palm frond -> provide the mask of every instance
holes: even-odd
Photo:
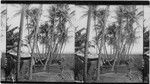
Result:
[[[7,11],[6,9],[5,9],[1,11],[1,15],[4,16],[2,15],[6,15]]]
[[[16,17],[21,14],[21,10],[17,10],[15,14],[14,13],[13,18]]]
[[[87,11],[79,18],[82,19],[84,18],[87,17],[88,13],[88,11]]]
[[[85,6],[81,5],[77,5],[77,7],[83,8],[83,9],[87,10],[89,9]]]

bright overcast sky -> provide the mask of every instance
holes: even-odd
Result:
[[[66,47],[64,50],[64,53],[74,53],[74,31],[74,27],[77,27],[77,25],[79,29],[84,27],[86,28],[87,19],[86,17],[84,18],[79,18],[85,13],[83,12],[87,10],[77,7],[73,6],[75,5],[70,5],[71,10],[76,10],[75,15],[72,19],[72,24],[74,25],[70,26],[70,30],[68,31],[73,31],[68,34],[69,36],[73,36],[73,37],[68,40]],[[8,5],[8,15],[9,19],[8,24],[11,24],[12,26],[12,28],[18,26],[19,26],[20,19],[20,15],[19,15],[15,17],[13,15],[20,9],[19,5],[17,8],[15,5],[15,4],[13,5]],[[139,36],[142,38],[139,38],[135,44],[134,49],[133,47],[132,53],[141,54],[143,51],[143,39],[142,39],[143,37],[142,30],[139,30],[138,34],[137,32],[137,36]],[[150,7],[146,6],[144,8],[144,16],[146,20],[147,20],[146,25],[150,24],[150,10],[149,12],[150,8]],[[6,44],[5,37],[0,37],[1,39],[0,46],[2,46],[1,49],[1,51],[5,52]],[[94,34],[95,34],[93,28],[92,30],[93,26],[92,27],[93,23],[93,21],[91,24],[90,41],[93,38]],[[111,6],[110,8],[111,14],[109,15],[113,16],[114,14],[113,10],[115,10],[115,6]],[[44,15],[48,14],[45,12],[47,8],[48,5],[44,5],[43,8],[43,15]],[[27,31],[24,26],[23,35],[24,37],[27,33]],[[107,25],[108,24],[110,23],[108,22],[114,21],[113,19],[109,18]],[[41,22],[45,21],[46,20],[42,15],[42,19]],[[90,48],[91,52],[95,52],[95,50],[91,49]],[[143,6],[142,6],[138,6],[136,7],[143,8]],[[4,31],[2,31],[2,34],[5,35]],[[38,7],[38,5],[34,5],[34,7]],[[138,22],[141,24],[142,24],[142,21]],[[4,9],[4,7],[0,7],[3,9]],[[104,5],[103,7],[105,7]],[[40,49],[42,49],[41,47]]]
[[[20,20],[20,15],[19,15],[15,17],[14,18],[14,14],[18,12],[19,11],[21,7],[18,5],[14,5],[16,4],[10,5],[9,3],[8,8],[8,19],[9,17],[8,25],[12,24],[11,25],[11,28],[18,26],[19,26]],[[69,38],[66,44],[66,46],[64,50],[64,53],[74,53],[74,25],[67,25],[67,27],[70,27],[69,30],[70,31],[68,35],[73,37],[70,38],[70,40]],[[43,21],[47,20],[46,17],[43,16],[47,14],[46,10],[47,10],[48,5],[43,5],[43,14],[41,18],[42,18],[40,22],[42,23]],[[27,31],[25,27],[25,23],[24,25],[23,32],[23,38],[27,35]],[[25,46],[23,49],[22,47],[23,51],[28,52],[28,50]],[[2,45],[7,42],[3,41],[5,40],[0,40],[4,43],[2,44],[1,42],[1,46]],[[42,46],[40,45],[39,44],[40,48],[39,48],[41,52],[42,50]],[[37,7],[40,5],[32,5],[32,7]],[[72,12],[73,10],[72,9],[73,5],[70,5],[71,9]],[[5,48],[6,48],[4,45],[3,49],[0,50],[5,51],[4,47]],[[73,21],[74,20],[73,16],[71,20]],[[26,20],[23,21],[26,23]],[[5,39],[4,37],[3,39]]]
[[[138,29],[136,35],[136,36],[140,36],[139,40],[138,38],[136,42],[137,43],[135,43],[131,53],[134,54],[142,54],[143,52],[143,30],[142,29]],[[86,9],[81,8],[77,7],[76,10],[77,10],[76,13],[76,20],[77,18],[76,24],[78,27],[78,29],[85,28],[86,28],[87,22],[87,17],[81,19],[80,17],[83,15],[84,11],[86,11]],[[110,16],[109,15],[107,24],[109,24],[114,21],[114,19],[110,17],[112,16],[114,16],[115,12],[114,14],[114,10],[116,9],[116,6],[110,6]],[[146,7],[145,5],[144,9],[144,13],[145,19],[146,19],[150,18],[150,11],[149,12],[150,8],[150,7]],[[94,28],[93,30],[94,27],[93,26],[93,21],[92,20],[91,25],[90,29],[91,27],[90,32],[90,39],[91,41],[94,36],[95,34]],[[96,53],[96,50],[94,48],[90,48],[90,51],[94,53]],[[140,9],[138,10],[143,10],[143,6],[138,6],[136,7]],[[143,24],[143,20],[141,19],[139,22],[140,26],[141,25]],[[150,19],[146,22],[146,25],[148,25],[148,23],[150,20]],[[108,52],[111,50],[109,49],[111,48],[107,47]],[[106,6],[101,6],[104,7]]]

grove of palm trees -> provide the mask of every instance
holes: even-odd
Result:
[[[149,38],[148,31],[149,33],[149,17],[145,17],[145,11],[147,6],[139,5],[86,5],[64,4],[2,4],[1,17],[1,27],[5,31],[6,35],[6,47],[6,51],[3,52],[1,56],[1,72],[2,74],[1,81],[19,82],[20,81],[43,82],[83,82],[114,83],[118,82],[133,83],[137,83],[148,82],[149,74],[148,70],[149,64],[147,56],[142,54],[149,50],[147,46],[148,46]],[[142,50],[144,46],[145,51]]]
[[[141,24],[144,24],[139,22],[142,21],[144,12],[141,10],[142,6],[140,7],[133,5],[126,6],[120,5],[115,7],[110,5],[103,7],[105,6],[90,5],[92,6],[83,6],[84,10],[88,12],[84,12],[87,14],[83,14],[82,18],[88,17],[87,22],[87,29],[81,28],[78,29],[80,30],[76,31],[76,37],[77,37],[75,41],[77,41],[75,44],[77,54],[81,55],[85,54],[85,69],[84,74],[82,73],[83,77],[83,80],[88,82],[88,81],[107,82],[123,82],[128,81],[132,82],[136,80],[136,82],[138,81],[142,81],[142,59],[142,53],[136,54],[137,52],[133,54],[132,50],[137,39],[141,38],[141,35],[140,37],[136,35],[137,30],[141,31],[142,32],[143,25]],[[92,56],[95,57],[92,55],[97,55],[97,59],[95,59],[95,63],[91,61],[91,66],[96,66],[92,68],[89,68],[88,73],[86,70],[88,60],[93,59]],[[96,31],[91,33],[91,40],[89,40],[89,35],[90,35],[89,30],[90,28],[91,30],[92,31]],[[82,45],[89,46],[89,49],[84,48]],[[85,29],[87,34],[88,32],[88,35],[86,35],[83,33]],[[86,41],[87,43],[87,39],[89,41],[90,44],[85,44]],[[93,22],[92,24],[88,20],[92,20],[93,18]],[[115,8],[115,10],[109,9],[113,7]],[[87,36],[87,38],[85,37],[85,41],[82,37]],[[96,34],[95,35],[95,36],[92,37],[92,34]],[[93,48],[94,46],[95,51],[94,53]],[[113,11],[116,14],[112,14]],[[129,81],[127,78],[125,77],[129,77]],[[138,49],[140,50],[142,51],[142,49]],[[84,79],[85,76],[86,79]],[[91,27],[90,24],[92,25]],[[82,80],[82,79],[78,79],[81,80]]]

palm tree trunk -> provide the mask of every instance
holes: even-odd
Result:
[[[56,47],[58,46],[58,43],[54,42],[53,47],[52,47],[52,42],[53,41],[52,38],[50,39],[48,36],[49,40],[48,41],[50,41],[51,44],[50,45],[49,44],[47,44],[48,45],[48,54],[47,54],[47,58],[43,70],[45,71],[46,70],[46,67],[49,61],[50,61],[50,64],[52,59],[52,55],[54,55],[54,52],[56,51],[57,48]],[[50,59],[51,56],[51,59]],[[52,36],[51,36],[52,37]],[[49,42],[48,42],[49,43]],[[49,59],[50,59],[50,60]]]
[[[84,81],[87,82],[87,64],[88,50],[88,46],[89,38],[90,30],[91,16],[91,10],[92,12],[91,8],[93,7],[89,6],[88,14],[87,23],[86,36],[85,49],[84,53],[85,57],[85,61],[84,74]]]
[[[63,53],[66,45],[66,43],[64,43],[64,45],[62,47],[61,53]]]
[[[48,40],[47,40],[47,42],[46,42],[46,47],[45,48],[47,48],[45,49],[45,54],[46,54],[46,56],[48,55],[48,46],[50,46],[48,45]],[[48,38],[47,38],[48,39]]]
[[[40,53],[39,47],[37,42],[39,41],[36,42],[37,51],[39,58],[40,63],[43,65],[44,65],[42,61],[41,60],[42,57]]]
[[[46,56],[44,54],[44,44],[42,44],[42,57]]]
[[[7,7],[8,8],[6,3],[6,25],[5,24],[6,28],[6,32],[7,30],[7,22],[8,18],[7,17],[8,12],[7,11],[8,11]],[[6,78],[6,74],[5,77],[5,81],[7,81]],[[7,52],[7,46],[6,47],[6,54]],[[17,67],[16,70],[17,72]],[[17,75],[16,78],[17,80]],[[5,44],[7,45],[7,43]],[[7,36],[7,33],[6,34]]]
[[[124,43],[121,48],[118,48],[117,52],[118,51],[115,59],[112,67],[112,71],[114,71],[114,67],[116,63],[118,56],[121,55],[125,47],[126,43]]]
[[[104,52],[106,55],[107,60],[108,58],[108,52],[106,47],[106,43],[105,43],[104,48]]]
[[[29,23],[29,16],[27,15],[27,11],[26,14],[26,18],[27,24],[28,36],[29,34],[29,27],[28,29]],[[27,7],[27,10],[29,10],[29,4]],[[31,43],[29,41],[29,37],[28,39],[28,43]]]
[[[7,16],[8,12],[8,11],[7,7],[8,8],[6,3],[6,29],[7,27],[8,15]]]
[[[22,5],[21,15],[20,24],[19,37],[18,47],[17,52],[17,58],[18,56],[17,63],[17,72],[16,81],[19,81],[20,75],[19,71],[20,73],[20,58],[21,48],[21,44],[22,32],[24,24],[24,20],[25,12],[25,5]]]
[[[36,28],[35,31],[35,36],[34,34],[35,39],[34,37],[33,48],[31,54],[30,68],[29,80],[33,79],[32,78],[32,74],[33,68],[32,69],[33,65],[32,61],[33,59],[33,55],[35,44],[37,41],[37,35],[39,27],[39,23],[42,12],[42,5],[40,5],[40,10],[38,15],[37,26],[34,28]]]
[[[101,60],[102,61],[101,55],[103,54],[101,53],[104,41],[102,39],[102,42],[100,44],[98,57],[98,65],[97,69],[98,67],[97,72],[97,82],[99,79],[100,73],[100,69],[102,65],[101,62],[102,64]]]
[[[116,50],[114,62],[112,66],[111,72],[112,71],[114,71],[115,66],[119,53],[119,48],[117,46]]]
[[[106,42],[104,46],[103,44],[104,48],[104,54],[106,55],[106,59],[109,59],[107,50],[106,46]],[[112,66],[110,62],[108,60],[109,65]]]
[[[51,52],[48,52],[47,54],[47,58],[43,69],[45,72],[47,64],[51,55]],[[50,46],[48,46],[47,50],[50,51]]]

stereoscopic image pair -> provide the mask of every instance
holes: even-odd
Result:
[[[1,9],[1,48],[1,81],[4,82],[65,82],[77,82],[84,83],[82,82],[103,83],[148,83],[149,77],[149,39],[150,17],[150,6],[146,5],[97,5],[91,4],[86,5],[66,4],[56,3],[54,4],[2,4]]]

